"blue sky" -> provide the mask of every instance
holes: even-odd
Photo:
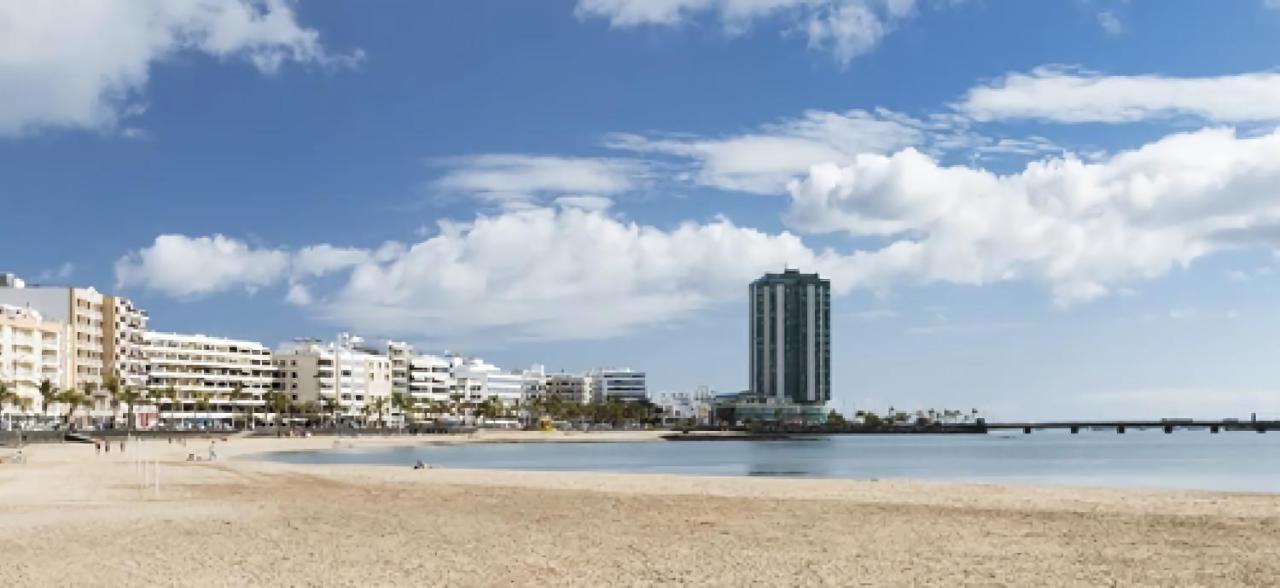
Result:
[[[1280,8],[1274,1],[1062,0],[615,0],[412,2],[213,0],[34,3],[0,0],[0,41],[0,267],[33,281],[84,284],[130,296],[150,310],[154,328],[277,341],[349,330],[482,355],[510,368],[540,362],[555,370],[617,365],[647,369],[654,389],[745,387],[745,289],[752,276],[790,264],[828,274],[836,288],[833,386],[837,408],[982,408],[997,417],[1280,414],[1280,313],[1276,309],[1280,235],[1280,89]]]

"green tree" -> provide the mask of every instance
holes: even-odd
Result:
[[[244,412],[241,408],[240,402],[250,397],[249,396],[241,383],[236,383],[229,395],[229,398],[232,403],[232,425],[234,429],[238,413],[241,421],[245,423]]]
[[[396,391],[391,394],[391,402],[393,410],[397,411],[401,414],[400,425],[400,429],[403,430],[403,426],[407,420],[411,418],[415,408],[415,400],[411,395]]]
[[[70,388],[65,390],[57,395],[56,401],[66,406],[65,423],[69,428],[77,408],[83,405],[86,405],[92,401],[82,392],[74,388]]]
[[[267,405],[275,414],[276,427],[278,436],[283,425],[284,412],[288,409],[290,402],[289,397],[285,394],[279,391],[271,391],[265,396]]]
[[[205,413],[205,419],[208,420],[211,418],[210,412],[211,402],[211,395],[208,393],[199,393],[196,398],[195,405],[197,416],[201,413]]]
[[[827,425],[842,427],[846,424],[846,419],[838,412],[832,409],[827,416]]]
[[[135,407],[144,396],[136,390],[127,387],[122,390],[115,393],[115,398],[120,402],[126,403],[128,407],[127,419],[128,418],[126,429],[131,433],[134,428],[134,421]]]
[[[9,388],[4,382],[0,382],[0,413],[4,413],[3,409],[5,404],[9,404],[12,406],[16,406],[21,398],[16,391]],[[8,417],[11,422],[11,416],[8,416]]]
[[[865,412],[863,422],[865,426],[870,427],[880,427],[883,423],[881,417],[871,412]]]
[[[385,398],[379,396],[372,402],[372,412],[376,414],[378,419],[378,428],[380,429],[384,428],[385,420],[385,414],[387,403]]]
[[[58,391],[50,380],[44,379],[40,384],[39,391],[42,401],[42,408],[47,417],[52,404],[56,402]]]

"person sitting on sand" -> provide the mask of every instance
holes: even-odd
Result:
[[[417,461],[413,467],[414,470],[419,470],[426,469],[426,466],[423,461],[419,460],[417,460]]]

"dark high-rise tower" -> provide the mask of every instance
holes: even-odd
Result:
[[[793,269],[787,269],[781,274],[767,274],[752,283],[750,289],[750,393],[772,403],[823,404],[830,400],[830,283],[816,274],[803,274]]]

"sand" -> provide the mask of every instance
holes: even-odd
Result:
[[[131,452],[96,456],[91,445],[32,446],[25,465],[0,464],[0,585],[201,585],[647,586],[652,585],[787,586],[1273,585],[1280,572],[1280,496],[924,483],[531,472],[278,464],[253,458],[264,451],[332,448],[334,439],[235,439],[217,443],[218,462],[183,462],[187,452],[206,453],[207,443],[191,443],[185,448],[152,441],[146,449],[161,460],[161,492],[141,489]],[[653,438],[649,433],[566,435],[511,433],[450,442],[496,440],[621,441]],[[343,446],[405,445],[421,439],[341,440]]]

